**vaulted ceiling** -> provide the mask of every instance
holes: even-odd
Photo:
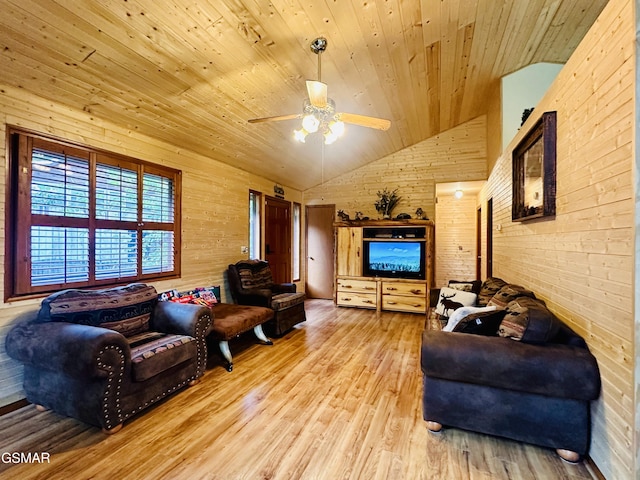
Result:
[[[606,0],[77,0],[0,0],[0,84],[13,86],[186,149],[302,190],[422,141],[487,112],[489,100],[500,77],[536,62],[565,62],[605,6]],[[328,38],[328,48],[322,56],[322,77],[338,110],[390,119],[392,123],[388,132],[350,125],[342,139],[325,147],[318,136],[310,136],[305,144],[294,142],[292,132],[300,120],[254,124],[246,123],[251,118],[301,112],[306,93],[305,80],[317,78],[317,57],[308,46],[319,35]]]

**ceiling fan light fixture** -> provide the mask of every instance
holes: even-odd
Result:
[[[294,139],[302,143],[305,143],[308,133],[305,129],[301,128],[300,130],[294,130]]]
[[[338,139],[338,135],[334,134],[331,130],[327,130],[324,132],[324,136],[325,140],[324,143],[328,145],[332,144],[333,143]]]
[[[302,121],[302,125],[303,129],[309,133],[313,133],[317,132],[320,125],[320,121],[312,114],[308,114],[303,117]]]
[[[345,130],[345,123],[339,120],[332,120],[329,124],[329,128],[332,133],[338,137],[342,136]]]

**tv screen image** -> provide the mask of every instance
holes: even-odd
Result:
[[[422,278],[423,274],[422,270],[424,245],[423,242],[396,242],[370,241],[365,251],[365,273],[371,275],[413,278]]]

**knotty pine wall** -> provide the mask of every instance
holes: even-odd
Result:
[[[585,337],[599,364],[603,385],[600,399],[592,405],[592,439],[590,456],[606,479],[637,479],[638,460],[637,429],[635,422],[638,407],[634,392],[634,373],[638,360],[634,355],[634,261],[634,159],[635,39],[635,14],[632,2],[625,0],[611,0],[519,133],[495,163],[480,201],[486,219],[486,200],[493,197],[495,225],[502,224],[502,231],[494,231],[493,275],[530,287],[563,320]],[[557,170],[557,214],[554,220],[511,223],[511,152],[517,143],[539,118],[542,112],[557,110],[558,119]]]
[[[223,300],[230,299],[225,274],[228,265],[248,256],[241,253],[241,246],[248,245],[248,196],[250,188],[272,196],[274,182],[173,146],[169,144],[137,134],[133,128],[128,129],[99,120],[86,113],[72,110],[9,87],[0,87],[0,138],[6,138],[6,124],[15,125],[85,144],[176,168],[182,170],[182,278],[153,283],[158,291],[174,288],[181,290],[207,285],[221,285]],[[4,338],[19,312],[39,306],[40,299],[0,303],[0,407],[25,397],[22,388],[22,366],[5,355]],[[301,202],[302,193],[284,185],[285,200]],[[2,183],[0,201],[5,202],[6,164],[2,161],[0,178]],[[6,145],[4,141],[0,145],[0,158],[6,158]],[[5,204],[0,210],[0,218],[4,225]],[[0,252],[4,256],[4,234],[2,234]],[[1,286],[0,298],[4,298],[4,285]]]
[[[441,134],[366,165],[347,174],[305,191],[304,198],[306,204],[335,204],[338,210],[342,209],[354,219],[356,210],[373,219],[381,218],[373,206],[378,197],[376,193],[386,187],[391,190],[398,189],[398,193],[402,200],[393,212],[393,216],[405,212],[415,218],[415,210],[420,206],[431,220],[435,219],[435,184],[453,181],[485,180],[487,175],[486,160],[486,116],[481,116]]]

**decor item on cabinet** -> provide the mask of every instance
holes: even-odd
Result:
[[[363,215],[362,212],[358,211],[354,214],[356,215],[355,220],[358,221],[364,221],[369,220],[369,217],[367,216],[361,216]]]
[[[101,290],[68,289],[51,295],[43,300],[40,309],[27,311],[6,337],[6,353],[24,364],[24,388],[28,401],[37,405],[39,410],[50,409],[55,412],[102,428],[105,433],[117,433],[125,420],[185,386],[193,384],[205,373],[207,354],[206,336],[211,324],[211,310],[205,306],[160,301],[154,287],[143,284],[133,284],[123,287]]]
[[[559,456],[568,462],[576,462],[588,451],[590,440],[590,402],[599,398],[601,383],[597,361],[590,352],[584,339],[555,316],[533,293],[521,286],[509,284],[494,276],[483,283],[480,290],[485,299],[490,292],[497,292],[485,303],[496,307],[494,311],[480,309],[460,319],[451,331],[441,331],[433,321],[423,333],[421,351],[421,366],[423,374],[423,416],[430,431],[437,432],[447,426],[498,436],[555,449]],[[510,297],[506,307],[499,306]]]
[[[328,42],[326,38],[318,37],[311,43],[310,48],[318,57],[318,77],[316,81],[306,80],[308,99],[304,100],[302,113],[251,119],[247,122],[254,123],[291,120],[302,118],[301,128],[294,131],[294,138],[304,144],[308,134],[321,133],[324,137],[324,144],[331,144],[344,133],[345,123],[386,131],[392,123],[386,119],[341,112],[336,112],[335,102],[327,96],[328,86],[321,81],[321,54],[326,50]]]
[[[393,210],[397,205],[400,201],[402,197],[399,197],[397,193],[397,189],[390,191],[386,187],[381,191],[377,192],[378,199],[374,204],[377,212],[381,214],[384,219],[390,219]]]
[[[296,291],[296,285],[292,283],[275,284],[273,280],[269,263],[263,260],[243,260],[228,266],[228,277],[232,296],[237,304],[259,306],[270,308],[274,311],[274,317],[263,325],[268,336],[280,337],[290,330],[297,324],[306,320],[306,315],[304,307],[305,293]]]
[[[342,210],[338,210],[337,212],[337,216],[341,219],[340,220],[345,222],[350,221],[350,216]]]
[[[542,117],[515,148],[512,155],[513,176],[512,191],[512,221],[522,221],[545,217],[555,216],[556,210],[556,111],[543,113]]]
[[[429,220],[428,219],[425,213],[421,207],[418,207],[415,213],[417,219],[425,220]]]
[[[397,220],[402,220],[411,219],[411,215],[406,213],[400,213],[394,218]]]

